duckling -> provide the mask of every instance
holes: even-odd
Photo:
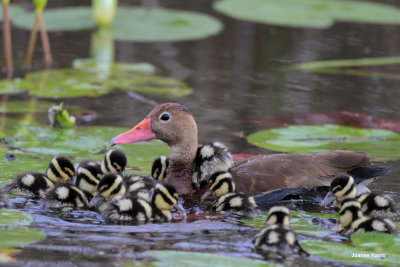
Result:
[[[77,208],[89,207],[89,203],[87,198],[85,194],[82,190],[77,187],[72,185],[67,184],[65,185],[57,185],[47,190],[44,197],[45,199],[44,206],[53,208],[62,207],[79,207]]]
[[[253,242],[256,250],[262,253],[278,253],[283,255],[289,253],[293,252],[298,253],[305,253],[298,244],[297,240],[296,235],[290,228],[290,212],[288,208],[284,206],[273,206],[269,211],[268,216],[266,220],[266,226],[257,233],[253,239],[252,243]]]
[[[204,145],[199,146],[196,155],[193,166],[192,185],[195,189],[199,190],[208,184],[209,177],[214,173],[220,171],[226,171],[230,169],[234,164],[232,156],[229,152],[227,148],[224,144],[217,142],[213,142],[212,144]]]
[[[169,158],[165,156],[160,156],[153,161],[151,172],[152,177],[159,182],[162,182],[166,176],[166,171],[168,167],[169,163]]]
[[[400,213],[397,207],[395,202],[388,196],[374,193],[366,193],[358,194],[358,189],[352,176],[347,174],[338,175],[332,182],[330,189],[333,194],[336,198],[336,205],[340,208],[343,201],[347,199],[351,199],[356,198],[356,200],[360,202],[363,214],[367,215],[371,215],[381,217],[396,217],[400,215]]]
[[[11,183],[2,188],[3,193],[10,193],[32,197],[44,197],[44,192],[48,189],[52,187],[56,184],[64,184],[68,182],[73,176],[75,172],[74,167],[72,163],[68,158],[61,156],[52,159],[46,171],[46,174],[38,173],[35,172],[22,174],[14,177]]]
[[[339,233],[346,234],[346,235],[353,234],[357,234],[372,231],[382,232],[390,234],[397,235],[395,226],[392,221],[386,218],[382,218],[374,217],[364,216],[362,212],[361,205],[356,199],[345,199],[342,204],[339,214],[339,220],[338,229]]]
[[[398,207],[394,200],[388,196],[374,193],[365,193],[358,196],[357,200],[361,205],[362,211],[365,215],[369,215],[379,217],[387,217],[385,218],[400,217],[400,212]]]
[[[124,178],[125,185],[128,193],[131,194],[140,192],[144,191],[148,191],[154,188],[158,183],[154,178],[149,176],[133,175],[126,175],[122,178]]]
[[[122,196],[126,193],[126,188],[124,180],[122,176],[114,173],[110,173],[105,175],[101,178],[96,190],[97,191],[92,199],[89,204],[90,207],[96,207],[100,211],[105,210],[107,206],[109,201],[113,200],[115,198]]]
[[[147,199],[137,195],[135,196],[127,196],[119,197],[112,201],[107,209],[103,211],[102,216],[106,221],[117,222],[146,222],[152,219],[159,221],[170,221],[172,217],[170,210],[175,206],[179,209],[185,211],[178,201],[178,195],[176,192],[175,188],[169,185],[157,184],[153,191],[148,193],[151,194],[150,201]]]
[[[107,152],[103,159],[101,163],[101,169],[104,174],[115,173],[122,173],[124,170],[127,164],[127,158],[124,152],[120,150],[116,149],[112,149]]]
[[[247,216],[252,217],[259,215],[260,213],[253,197],[249,197],[242,193],[235,192],[235,185],[233,181],[230,173],[226,171],[220,171],[211,175],[209,182],[209,190],[202,197],[204,200],[210,193],[218,198],[216,202],[211,209],[214,211],[227,211],[235,214]]]
[[[86,196],[88,200],[91,200],[96,192],[97,188],[98,183],[99,184],[100,180],[103,175],[99,164],[91,164],[93,163],[89,161],[83,164],[80,164],[76,172],[77,174],[75,180],[75,186],[82,190],[83,192]]]

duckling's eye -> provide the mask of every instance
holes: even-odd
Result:
[[[164,112],[160,117],[160,119],[162,122],[166,122],[170,120],[171,116],[168,112]]]

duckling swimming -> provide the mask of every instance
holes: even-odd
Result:
[[[112,201],[107,209],[103,211],[102,216],[106,221],[117,222],[146,222],[152,219],[159,221],[170,221],[172,217],[170,210],[175,206],[181,210],[184,210],[182,206],[178,203],[178,195],[176,192],[175,188],[169,185],[157,184],[153,191],[148,193],[151,194],[150,201],[148,201],[148,198],[144,198],[138,195],[132,196],[127,196],[119,197]]]
[[[63,207],[79,207],[77,208],[89,207],[89,203],[87,198],[83,191],[77,187],[69,184],[67,185],[57,185],[47,190],[44,197],[45,199],[44,206],[54,208]]]
[[[232,156],[229,152],[227,148],[224,144],[218,142],[214,142],[207,145],[202,145],[198,148],[194,162],[193,169],[192,182],[192,186],[198,190],[202,188],[207,185],[210,177],[214,173],[220,171],[228,171],[234,164]]]
[[[100,212],[106,209],[108,202],[118,197],[123,196],[126,192],[126,188],[124,180],[122,176],[114,173],[110,173],[105,175],[101,178],[99,183],[97,186],[96,192],[89,204],[90,207],[96,207]]]
[[[71,161],[67,158],[63,156],[59,156],[52,159],[47,169],[45,174],[33,172],[31,173],[27,173],[14,177],[11,183],[5,186],[2,190],[5,193],[12,193],[14,194],[32,197],[37,197],[44,196],[44,192],[48,189],[52,187],[56,184],[64,184],[68,182],[73,176],[75,172],[74,167]]]
[[[112,149],[107,152],[103,159],[101,163],[101,169],[103,173],[103,174],[116,173],[122,173],[127,165],[127,158],[124,152],[120,150],[116,149]]]
[[[210,193],[218,198],[216,202],[211,209],[214,211],[227,211],[231,213],[252,217],[259,215],[260,213],[253,197],[249,197],[242,193],[235,192],[235,185],[233,181],[230,173],[226,171],[220,171],[211,175],[209,179],[209,190],[202,197],[204,200]]]
[[[382,218],[374,217],[364,216],[362,212],[361,205],[356,199],[345,199],[342,204],[339,214],[339,220],[338,229],[339,233],[346,234],[346,235],[353,234],[357,234],[372,231],[382,232],[390,234],[397,235],[397,232],[395,226],[392,221],[386,218]]]
[[[80,164],[76,172],[77,172],[76,178],[75,181],[75,186],[81,190],[83,191],[83,192],[86,196],[88,200],[91,200],[95,194],[97,190],[97,185],[98,185],[103,174],[101,170],[100,165],[94,164],[94,165],[90,162],[88,162],[84,164]]]
[[[290,225],[290,212],[288,208],[284,206],[273,206],[269,211],[268,216],[266,220],[266,226],[257,233],[253,240],[253,242],[257,251],[263,253],[276,253],[284,255],[285,254],[295,252],[295,253],[304,252],[299,245],[297,241],[296,234],[291,230]]]

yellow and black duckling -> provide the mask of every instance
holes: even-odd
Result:
[[[390,234],[397,235],[397,232],[394,224],[390,219],[384,218],[364,216],[362,212],[361,205],[356,199],[344,199],[339,214],[339,220],[338,229],[339,233],[348,235],[352,234],[356,234],[373,231],[382,232]]]
[[[111,202],[106,210],[102,212],[102,216],[106,221],[115,222],[147,222],[152,219],[159,221],[169,221],[173,218],[170,211],[175,205],[179,210],[184,211],[183,207],[178,202],[178,195],[174,187],[169,185],[157,184],[155,188],[150,193],[148,191],[149,197],[143,197],[140,195],[118,197]]]
[[[254,238],[253,241],[255,248],[258,252],[265,253],[273,253],[284,254],[293,252],[297,253],[304,252],[299,245],[297,241],[296,234],[291,230],[290,225],[290,212],[288,208],[284,206],[273,206],[269,211],[268,216],[266,220],[266,226],[257,233]]]
[[[89,203],[87,198],[85,194],[82,190],[75,186],[68,184],[64,185],[56,185],[46,191],[44,196],[45,200],[44,205],[47,207],[55,208],[62,207],[79,207],[77,208],[89,207]]]
[[[333,194],[336,198],[336,203],[339,208],[341,207],[341,204],[344,200],[356,198],[356,200],[360,202],[363,214],[381,217],[398,217],[400,214],[395,202],[388,196],[374,193],[364,193],[359,195],[355,182],[352,176],[347,174],[338,175],[332,182],[330,189]]]
[[[84,164],[80,164],[77,170],[76,171],[75,186],[81,190],[83,191],[83,192],[86,196],[88,200],[91,200],[97,191],[97,185],[99,184],[100,180],[103,175],[99,164],[93,164],[89,161]]]
[[[160,156],[153,161],[151,172],[152,177],[159,182],[162,182],[166,176],[166,171],[168,167],[169,163],[169,158],[165,156]]]
[[[10,193],[27,196],[36,197],[44,196],[44,192],[48,189],[52,187],[56,184],[64,184],[68,182],[73,177],[75,172],[74,167],[71,161],[67,158],[63,156],[59,156],[52,159],[47,169],[45,174],[33,172],[34,173],[27,173],[14,177],[11,183],[5,186],[2,191],[6,193]]]
[[[211,175],[209,182],[209,192],[218,198],[216,202],[211,209],[214,211],[227,211],[235,214],[242,215],[250,217],[254,217],[260,214],[260,213],[253,197],[250,197],[242,193],[235,192],[235,185],[233,181],[230,173],[226,171],[220,171]],[[202,197],[203,199],[208,195],[207,191]]]
[[[126,189],[125,182],[122,176],[114,173],[110,173],[105,175],[101,178],[99,183],[97,186],[96,192],[90,203],[89,202],[90,207],[96,207],[100,212],[106,209],[108,202],[118,197],[122,196],[126,193]]]
[[[112,149],[107,152],[103,159],[101,163],[101,169],[103,173],[103,174],[116,173],[123,173],[124,170],[127,165],[127,158],[124,152],[120,150],[116,149]]]
[[[207,145],[202,145],[198,148],[194,162],[193,166],[192,183],[193,188],[198,190],[202,188],[208,184],[210,176],[214,173],[220,171],[228,171],[234,164],[232,156],[225,145],[221,143],[217,142],[212,143]]]

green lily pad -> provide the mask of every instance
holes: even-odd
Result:
[[[306,125],[292,126],[281,128],[277,128],[260,131],[252,134],[248,136],[248,142],[254,145],[268,149],[286,152],[305,153],[305,154],[314,153],[330,150],[338,149],[342,149],[367,152],[377,160],[394,160],[400,158],[400,135],[396,133],[386,130],[358,128],[354,127],[334,125],[326,124],[328,125],[314,125],[310,126]]]
[[[134,64],[124,63],[112,63],[109,75],[104,77],[93,68],[94,63],[90,61],[76,61],[74,65],[78,69],[67,69],[49,70],[38,72],[28,73],[24,80],[7,81],[8,88],[29,91],[29,94],[41,97],[52,98],[62,98],[86,96],[93,97],[103,95],[117,88],[119,89],[133,91],[150,94],[153,94],[176,97],[183,96],[193,93],[193,89],[188,87],[186,83],[172,78],[150,75],[145,74],[153,71],[152,66],[145,63]]]
[[[248,267],[255,266],[261,267],[272,266],[277,266],[275,265],[264,261],[256,260],[252,260],[248,259],[222,255],[207,253],[186,252],[180,251],[176,251],[166,250],[164,251],[147,251],[146,254],[157,259],[158,260],[152,263],[156,266],[174,266],[178,267],[183,266],[188,267],[192,266],[201,267],[212,266],[216,267],[235,266],[241,267],[244,266]],[[124,266],[131,266],[128,264],[124,264]]]
[[[223,27],[221,23],[216,19],[208,15],[196,12],[184,11],[162,8],[148,9],[140,7],[120,7],[117,10],[113,24],[110,26],[113,32],[115,39],[123,41],[175,41],[199,39],[208,37],[219,33]],[[94,28],[93,15],[93,10],[89,7],[64,7],[43,10],[44,15],[48,31],[69,31],[90,29]],[[12,23],[17,26],[25,29],[30,30],[34,19],[34,12],[25,12],[11,17]]]
[[[9,226],[20,226],[29,225],[33,220],[32,215],[28,213],[24,212],[16,211],[17,210],[0,209],[0,227]]]
[[[296,233],[309,236],[322,237],[331,235],[332,231],[327,230],[323,227],[315,224],[312,224],[310,220],[306,220],[305,217],[313,218],[318,217],[326,219],[336,219],[338,218],[337,214],[318,213],[300,212],[295,212],[291,211],[291,215],[290,222],[291,227]],[[260,229],[265,226],[265,223],[268,213],[267,211],[263,211],[261,216],[253,218],[242,218],[242,221],[245,225]]]
[[[39,240],[45,238],[45,233],[41,231],[34,229],[26,227],[19,227],[15,228],[0,228],[0,249],[5,249],[9,248],[22,247]]]
[[[302,70],[328,74],[337,74],[346,75],[361,76],[370,77],[372,76],[381,78],[394,79],[400,79],[400,75],[395,73],[390,73],[371,71],[356,69],[354,67],[382,66],[396,64],[400,64],[400,57],[379,57],[377,58],[363,58],[355,59],[333,60],[320,61],[308,62],[301,63],[289,68],[289,70]]]
[[[372,264],[388,266],[398,266],[400,259],[400,238],[395,236],[376,232],[371,232],[367,233],[350,236],[354,245],[350,245],[342,243],[314,240],[306,240],[300,241],[300,244],[303,249],[309,253],[320,257],[345,262]]]
[[[1,80],[0,83],[0,94],[14,94],[24,92],[27,85],[26,86],[25,80],[18,78],[16,78],[12,80]]]
[[[292,0],[282,0],[278,1],[272,0],[223,0],[213,3],[216,10],[234,18],[260,23],[292,27],[329,28],[336,21],[340,21],[360,23],[395,24],[400,24],[400,9],[389,5],[377,3],[358,1],[348,1],[338,0],[334,1],[320,0],[304,0],[300,1]]]
[[[19,16],[25,13],[24,9],[17,5],[11,5],[9,3],[9,14],[10,20],[12,17]],[[0,12],[0,21],[3,21],[3,12]],[[32,20],[31,24],[33,22]]]
[[[2,103],[0,101],[0,113],[17,113],[38,112],[47,112],[47,110],[53,105],[51,102],[40,100],[38,100],[33,102],[21,101],[9,101]]]
[[[110,71],[113,72],[117,73],[124,72],[136,72],[146,74],[154,74],[156,70],[156,68],[152,65],[148,63],[136,63],[132,64],[130,63],[112,62],[110,65]],[[98,62],[93,59],[90,58],[86,59],[75,59],[73,62],[73,67],[76,69],[82,70],[86,72],[95,73],[99,72],[98,71]]]

